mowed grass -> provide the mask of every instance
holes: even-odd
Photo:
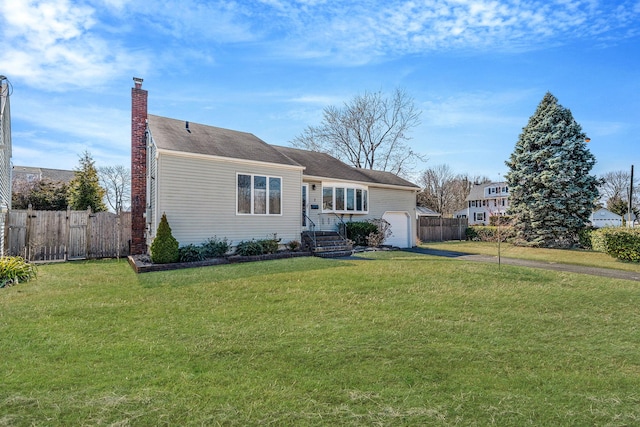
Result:
[[[640,263],[629,262],[621,261],[604,253],[578,249],[567,249],[529,248],[505,243],[500,244],[500,256],[507,258],[512,258],[525,259],[548,262],[562,263],[623,270],[627,271],[640,272]],[[494,256],[498,257],[498,245],[494,242],[456,241],[449,241],[445,242],[431,242],[420,244],[421,247],[436,249]]]
[[[0,425],[21,426],[113,425],[117,426],[200,425],[474,425],[527,426],[638,425],[640,421],[640,291],[638,282],[532,269],[460,261],[396,252],[371,254],[361,260],[292,259],[135,275],[125,261],[97,261],[40,266],[37,280],[0,291]]]

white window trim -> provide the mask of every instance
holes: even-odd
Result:
[[[235,201],[236,215],[239,216],[270,217],[283,216],[283,200],[284,196],[283,187],[283,178],[280,176],[271,175],[256,173],[250,173],[236,172],[235,186],[236,202]],[[239,175],[251,176],[251,213],[242,213],[238,211],[238,201],[239,197],[238,184],[238,179]],[[266,178],[266,207],[267,213],[261,214],[254,213],[254,204],[255,200],[254,193],[254,177],[258,176]],[[276,214],[269,213],[269,182],[270,178],[276,178],[280,180],[280,213]]]
[[[328,182],[322,182],[321,189],[321,195],[322,213],[351,214],[360,214],[365,215],[369,213],[370,205],[371,201],[369,187],[365,185],[337,182]],[[366,191],[366,210],[354,210],[346,210],[347,205],[346,198],[348,188],[349,189]],[[336,205],[336,187],[345,189],[345,209],[341,210],[335,209]],[[324,209],[324,189],[327,187],[332,187],[333,189],[332,203],[333,209]],[[354,194],[354,203],[356,203],[355,196]]]

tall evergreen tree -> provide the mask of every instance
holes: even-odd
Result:
[[[572,245],[576,240],[578,231],[583,228],[591,213],[598,194],[597,187],[599,183],[596,177],[589,174],[596,161],[592,153],[587,149],[585,140],[586,136],[568,109],[558,104],[557,98],[550,93],[546,94],[520,135],[514,150],[506,164],[510,169],[506,176],[509,185],[510,199],[509,215],[513,217],[519,243],[547,247],[564,247]]]
[[[105,194],[105,190],[100,186],[98,174],[93,160],[89,152],[85,151],[79,161],[79,167],[73,171],[75,175],[69,185],[69,206],[74,210],[84,210],[90,207],[95,212],[106,211],[107,208],[103,201]]]

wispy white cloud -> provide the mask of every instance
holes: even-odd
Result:
[[[296,103],[317,105],[320,106],[325,106],[339,104],[344,102],[344,97],[340,96],[336,96],[315,94],[310,94],[297,97],[290,99],[290,102]]]
[[[591,0],[514,0],[506,1],[484,0],[435,0],[419,2],[401,0],[381,2],[371,0],[359,2],[304,4],[283,1],[269,2],[278,16],[287,23],[287,35],[271,40],[283,54],[306,58],[321,58],[334,62],[366,63],[381,57],[453,49],[518,51],[543,48],[551,44],[562,44],[567,39],[594,37],[625,37],[638,26],[634,24],[640,15],[634,2],[628,1],[614,9]],[[280,21],[273,29],[279,28],[284,24]]]
[[[262,27],[275,25],[267,14],[256,14],[252,5],[243,2],[227,1],[223,0],[202,2],[197,0],[160,0],[151,2],[132,1],[124,6],[128,19],[135,21],[137,25],[143,25],[150,30],[162,35],[170,36],[175,41],[183,41],[187,40],[193,42],[205,41],[215,43],[251,42],[257,40],[260,36]],[[206,50],[206,45],[200,47]]]
[[[129,132],[128,134],[129,112],[97,105],[75,105],[71,106],[62,101],[41,102],[44,100],[37,98],[31,98],[21,102],[21,109],[16,112],[12,112],[14,119],[24,120],[54,132],[63,132],[78,139],[95,143],[105,143],[114,148],[128,148]],[[126,125],[114,129],[112,125],[115,121]]]
[[[121,73],[131,73],[133,68],[145,68],[144,59],[125,51],[118,40],[104,38],[92,30],[98,25],[94,9],[86,5],[79,5],[69,0],[25,1],[0,0],[0,33],[3,38],[3,48],[0,52],[0,60],[7,75],[16,80],[23,80],[32,86],[54,91],[77,87],[101,86]]]
[[[525,126],[522,116],[512,111],[513,106],[521,104],[524,100],[531,99],[537,92],[528,90],[496,93],[490,92],[468,92],[452,94],[448,96],[431,99],[423,102],[421,106],[423,113],[423,124],[428,127],[453,128],[463,125],[472,125],[484,128],[488,126],[512,126]]]
[[[46,100],[34,94],[26,94],[14,106],[20,108],[12,108],[12,120],[21,124],[28,124],[31,130],[26,133],[16,132],[12,135],[14,164],[28,165],[52,164],[52,158],[57,158],[56,163],[62,168],[69,168],[77,165],[77,156],[87,149],[99,165],[125,164],[129,163],[130,112],[95,104],[81,105],[70,105],[63,99],[54,99],[50,97]]]
[[[185,63],[201,63],[205,66],[215,65],[218,50],[232,50],[235,43],[251,49],[244,59],[274,57],[289,60],[310,61],[332,65],[359,65],[405,55],[453,50],[472,51],[522,51],[563,44],[567,40],[591,37],[596,42],[611,43],[618,39],[638,35],[640,11],[637,0],[624,0],[614,8],[594,0],[366,0],[350,2],[336,2],[324,0],[215,0],[204,2],[197,0],[160,0],[149,2],[126,0],[0,0],[0,34],[4,40],[0,60],[5,74],[34,86],[51,90],[79,87],[96,87],[120,77],[179,67]],[[151,51],[150,45],[163,46],[160,50]]]
[[[584,123],[583,128],[589,130],[587,133],[591,136],[605,138],[615,137],[620,134],[631,130],[627,123],[623,122],[607,121],[588,121]]]

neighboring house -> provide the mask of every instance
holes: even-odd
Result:
[[[24,166],[13,166],[13,183],[33,183],[40,180],[47,180],[53,182],[59,182],[69,184],[75,176],[75,172],[72,170],[65,170],[44,168]]]
[[[4,76],[0,76],[0,209],[5,211],[11,208],[11,160],[12,152],[11,129],[11,121],[9,97],[10,95],[9,91],[10,89],[8,82]]]
[[[401,247],[415,246],[416,197],[419,187],[391,173],[353,168],[326,154],[267,144],[252,134],[147,114],[147,91],[142,89],[142,79],[135,79],[132,95],[132,254],[145,253],[153,239],[162,214],[166,214],[174,236],[181,245],[202,243],[210,237],[228,238],[233,246],[244,240],[269,238],[276,234],[283,244],[293,240],[300,241],[302,232],[313,228],[317,231],[335,231],[342,222],[382,218],[390,222],[393,235],[385,243]]]
[[[421,218],[419,217],[438,218],[442,216],[442,215],[431,209],[430,208],[418,206],[416,209],[417,219]]]
[[[468,207],[466,207],[464,208],[459,210],[455,212],[454,211],[453,217],[456,218],[468,218]]]
[[[467,204],[466,213],[464,209],[455,213],[457,217],[467,217],[470,225],[488,225],[490,216],[500,216],[505,214],[509,206],[509,190],[506,182],[493,182],[482,184],[474,184],[471,189],[469,195],[466,199]]]
[[[20,189],[27,188],[36,182],[42,180],[54,183],[60,183],[69,184],[75,176],[75,172],[68,170],[53,169],[25,166],[13,166],[12,171],[12,183],[14,191],[20,191]]]
[[[11,209],[11,158],[12,154],[11,125],[10,104],[9,100],[10,94],[10,87],[7,80],[4,76],[0,76],[0,256],[4,256],[4,240],[5,218],[9,209]]]
[[[605,208],[600,208],[591,214],[590,219],[591,223],[595,228],[610,227],[621,227],[623,224],[623,217],[619,215],[612,212]]]

